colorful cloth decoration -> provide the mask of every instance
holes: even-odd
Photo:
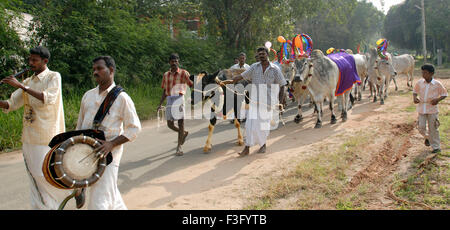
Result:
[[[345,52],[343,53],[347,52],[343,49],[336,49],[332,47],[330,48],[326,51],[327,55],[332,54],[340,53]]]
[[[292,39],[294,44],[292,47],[292,52],[294,55],[295,57],[295,51],[297,51],[298,55],[301,56],[310,56],[313,49],[313,43],[311,37],[306,34],[305,34],[301,33],[303,34],[298,34]]]
[[[377,52],[380,57],[381,58],[387,60],[388,58],[386,54],[388,45],[389,42],[385,39],[380,39],[376,42],[377,46]]]
[[[352,89],[354,83],[362,84],[359,75],[358,77],[355,61],[353,56],[344,52],[341,52],[328,55],[329,58],[336,63],[339,69],[339,77],[337,86],[335,92],[335,96],[339,96]]]
[[[313,43],[311,38],[306,34],[301,33],[303,34],[298,34],[291,40],[286,40],[283,36],[279,36],[277,39],[281,44],[282,42],[281,47],[279,52],[278,61],[281,63],[288,63],[292,61],[298,57],[303,57],[307,56],[308,58],[311,54],[313,49]],[[287,46],[289,45],[290,47]]]

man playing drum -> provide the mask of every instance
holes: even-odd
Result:
[[[65,125],[62,98],[60,73],[49,70],[47,66],[50,57],[50,53],[47,48],[39,46],[31,49],[28,63],[34,74],[22,83],[12,76],[7,77],[0,81],[18,89],[12,94],[9,100],[5,101],[0,101],[0,108],[6,113],[19,109],[24,106],[22,137],[22,148],[25,165],[30,179],[31,201],[31,205],[32,209],[57,209],[59,204],[63,198],[69,194],[69,191],[60,190],[52,186],[46,181],[42,171],[42,166],[45,156],[50,149],[47,145],[54,136],[65,131]]]
[[[129,141],[134,141],[141,129],[140,121],[137,115],[133,101],[126,92],[122,92],[117,97],[110,108],[109,113],[106,115],[98,128],[105,133],[106,141],[99,140],[102,145],[95,150],[102,154],[112,153],[113,159],[112,163],[107,166],[101,178],[94,184],[87,189],[89,198],[88,209],[92,210],[121,209],[127,209],[125,204],[118,189],[117,183],[119,166],[123,151],[123,144]],[[116,85],[114,81],[114,76],[116,69],[115,61],[109,56],[101,56],[93,59],[93,75],[98,85],[97,87],[86,92],[82,98],[77,125],[77,130],[93,128],[94,118],[100,106],[107,95]]]

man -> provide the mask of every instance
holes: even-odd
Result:
[[[184,143],[188,134],[188,132],[184,130],[184,119],[185,105],[184,96],[187,89],[187,85],[192,88],[194,83],[189,79],[190,73],[183,69],[179,68],[179,58],[178,54],[173,53],[175,54],[171,54],[169,58],[170,70],[164,73],[162,82],[161,87],[164,89],[162,95],[158,109],[157,107],[158,112],[161,108],[163,102],[167,97],[166,110],[166,118],[168,127],[174,131],[178,133],[178,142],[176,150],[176,156],[182,156],[183,152],[181,147]],[[178,122],[178,127],[175,127],[174,122],[176,119]]]
[[[243,151],[238,154],[244,156],[249,154],[250,147],[259,144],[260,146],[258,153],[266,153],[266,141],[269,134],[270,133],[273,108],[279,100],[279,99],[284,97],[284,87],[287,83],[282,74],[279,68],[269,61],[269,50],[265,47],[259,47],[257,50],[259,62],[252,64],[248,70],[230,80],[223,81],[222,84],[233,84],[243,79],[250,80],[252,84],[250,108],[246,123],[246,136],[245,141],[246,145]],[[281,88],[276,88],[272,85],[277,85]],[[278,96],[273,94],[278,91]]]
[[[115,100],[98,128],[104,132],[106,140],[99,140],[102,145],[94,151],[103,154],[112,153],[113,159],[112,163],[107,166],[101,178],[87,190],[90,197],[88,207],[89,210],[107,210],[127,209],[124,203],[117,185],[118,173],[119,166],[123,152],[123,144],[127,142],[135,140],[141,129],[141,125],[135,109],[134,103],[127,93],[121,92]],[[77,130],[93,128],[94,118],[100,106],[108,94],[116,85],[114,81],[114,77],[116,70],[115,60],[109,56],[101,56],[93,59],[93,75],[98,86],[86,92],[83,97],[81,102],[77,125]]]
[[[238,63],[230,67],[230,69],[242,69],[246,70],[250,68],[250,66],[244,62],[246,62],[246,54],[243,52],[241,52],[238,57]],[[249,92],[247,91],[245,91],[245,105],[246,103],[245,110],[245,116],[243,120],[242,118],[242,122],[245,122],[248,115],[248,106],[249,102],[248,98],[249,96]],[[236,101],[235,103],[237,103],[237,107],[240,108],[241,103]],[[248,82],[243,82],[243,86],[245,87],[246,86]],[[233,119],[231,119],[230,122],[232,124],[234,123]],[[231,118],[233,118],[232,116]]]
[[[230,69],[244,69],[246,70],[251,67],[249,65],[245,63],[246,61],[246,54],[242,52],[242,53],[239,54],[239,58],[238,61],[240,61],[236,64],[230,67]]]
[[[418,127],[419,131],[425,138],[425,145],[433,147],[432,153],[437,153],[441,151],[440,146],[440,139],[438,127],[439,127],[438,112],[438,108],[437,104],[448,96],[448,93],[442,83],[434,79],[433,80],[434,70],[434,66],[430,64],[426,64],[421,67],[423,79],[419,80],[416,84],[413,90],[413,99],[415,104],[417,104],[418,120]],[[428,134],[427,131],[427,122],[428,124]]]
[[[25,165],[30,179],[31,201],[31,205],[32,209],[49,209],[56,210],[61,202],[69,193],[66,191],[58,189],[49,184],[45,179],[42,170],[43,161],[50,148],[48,144],[54,136],[65,131],[65,126],[61,86],[61,75],[57,72],[51,71],[47,67],[50,57],[49,49],[39,46],[31,49],[28,61],[29,69],[35,73],[30,77],[25,79],[22,83],[12,76],[7,77],[0,81],[18,89],[11,94],[10,100],[4,101],[0,101],[0,108],[6,113],[16,110],[24,106],[22,137],[22,148]]]

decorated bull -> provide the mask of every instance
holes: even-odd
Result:
[[[191,80],[194,81],[194,89],[191,93],[191,104],[194,105],[200,102],[204,105],[207,101],[211,101],[210,115],[209,120],[210,120],[208,136],[203,151],[206,153],[211,151],[212,147],[212,137],[220,112],[221,112],[224,120],[227,119],[227,115],[232,111],[234,116],[233,118],[235,126],[237,129],[237,145],[242,146],[244,143],[243,136],[241,130],[241,125],[244,115],[241,109],[244,102],[245,95],[244,88],[247,82],[243,81],[236,85],[233,90],[230,90],[230,86],[221,86],[216,83],[220,80],[230,79],[235,75],[239,74],[245,71],[244,69],[224,69],[211,74],[204,71],[195,76],[191,74]],[[202,116],[204,116],[203,109],[202,110]]]
[[[334,102],[337,97],[339,107],[341,110],[341,117],[344,122],[347,120],[347,111],[349,107],[349,95],[354,83],[360,82],[359,76],[358,78],[354,59],[351,55],[344,53],[339,53],[326,56],[319,50],[313,50],[310,58],[295,59],[296,73],[293,81],[303,84],[303,89],[307,89],[311,95],[314,102],[318,108],[317,120],[315,128],[318,128],[322,127],[322,112],[323,102],[325,98],[328,98],[330,102],[329,104],[331,113],[331,124],[335,124],[337,121],[334,110]]]

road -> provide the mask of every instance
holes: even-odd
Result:
[[[237,132],[235,127],[227,121],[219,121],[214,131],[213,140],[213,152],[206,156],[203,152],[203,147],[205,143],[208,132],[208,120],[205,119],[201,120],[186,120],[186,128],[190,133],[183,148],[184,156],[180,157],[175,156],[177,134],[166,127],[165,123],[158,126],[156,121],[151,121],[143,122],[143,128],[137,139],[133,142],[125,144],[124,151],[119,171],[119,178],[118,182],[120,191],[124,197],[130,191],[134,188],[137,188],[149,181],[162,177],[177,171],[202,162],[213,160],[216,153],[232,148],[241,149],[236,147]],[[22,154],[20,151],[0,154],[0,176],[2,184],[0,187],[0,210],[25,210],[30,209],[29,199],[29,181],[26,174]],[[293,103],[282,118],[291,123],[296,113],[295,105]],[[73,209],[75,202],[69,202],[66,208]],[[306,106],[307,113],[304,113],[304,117],[312,112],[308,106]],[[135,208],[128,206],[131,209]]]

